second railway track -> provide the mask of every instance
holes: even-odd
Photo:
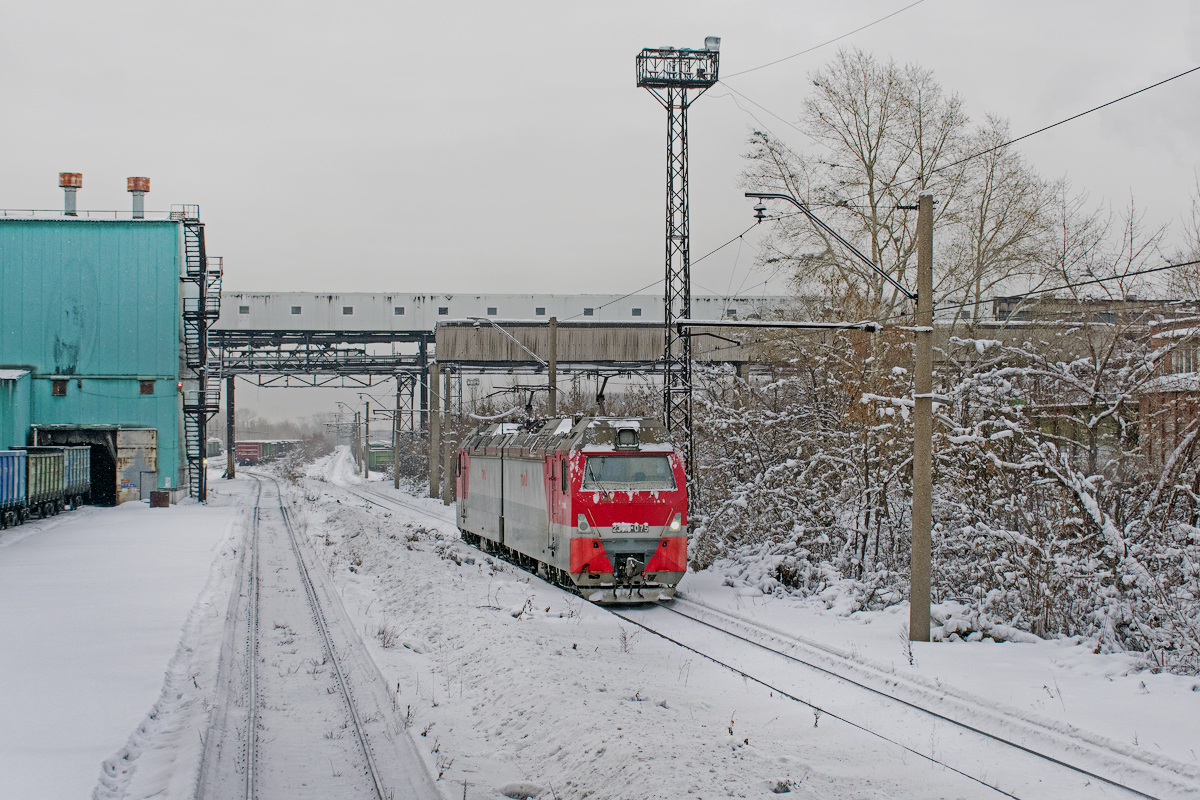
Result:
[[[306,797],[368,798],[390,800],[400,797],[437,797],[428,775],[388,699],[385,684],[344,615],[336,596],[325,588],[319,566],[315,566],[276,481],[269,476],[249,475],[259,484],[243,559],[243,589],[232,604],[216,708],[205,745],[205,755],[197,796],[201,798],[244,797],[248,800]],[[236,656],[237,629],[245,635],[244,655]]]

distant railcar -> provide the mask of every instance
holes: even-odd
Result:
[[[456,464],[457,518],[464,540],[506,557],[598,603],[634,603],[670,599],[686,571],[687,490],[683,454],[668,442],[664,427],[653,420],[575,417],[525,425],[506,423],[485,425],[465,440]]]
[[[245,465],[255,465],[269,462],[285,456],[299,446],[300,442],[296,440],[240,440],[235,443],[235,454],[238,464]]]
[[[392,447],[377,445],[371,445],[368,451],[368,459],[369,469],[375,471],[385,471],[394,466],[394,457]]]
[[[224,448],[221,439],[209,438],[206,443],[206,457],[211,458],[219,457],[224,454]]]

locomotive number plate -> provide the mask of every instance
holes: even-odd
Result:
[[[612,531],[615,533],[625,533],[648,532],[650,527],[648,523],[627,523],[617,522],[612,524]]]

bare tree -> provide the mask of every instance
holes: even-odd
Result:
[[[978,319],[985,296],[1014,278],[1039,274],[1046,237],[1050,234],[1054,191],[1012,149],[1000,147],[1008,137],[1007,122],[991,116],[973,130],[959,96],[945,92],[929,71],[917,66],[881,62],[860,50],[843,50],[825,67],[811,75],[814,92],[804,100],[801,125],[810,136],[829,150],[823,155],[797,153],[761,131],[752,133],[744,185],[759,190],[785,191],[806,202],[899,281],[911,283],[915,266],[915,227],[903,207],[913,205],[921,192],[935,194],[936,206],[935,302],[949,302],[961,310],[957,316]],[[884,318],[903,310],[903,297],[886,282],[852,258],[802,217],[785,217],[763,252],[766,266],[790,270],[797,287],[843,302],[857,296],[868,312]]]

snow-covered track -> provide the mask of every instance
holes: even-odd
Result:
[[[351,693],[344,670],[330,636],[324,613],[303,556],[289,512],[283,502],[282,493],[275,478],[267,477],[275,484],[280,511],[311,612],[321,636],[326,654],[333,669],[336,682],[349,714],[356,738],[364,756],[374,792],[378,800],[390,800],[389,794],[384,789],[366,733],[363,728],[362,717]],[[246,800],[254,800],[252,787]],[[257,729],[252,729],[252,736],[257,737]],[[257,705],[257,697],[251,700]]]
[[[257,760],[258,718],[259,699],[257,682],[258,674],[259,568],[259,544],[260,508],[262,485],[259,481],[252,521],[251,540],[249,548],[248,629],[246,645],[247,656],[246,665],[247,697],[249,698],[245,761],[246,771],[245,800],[254,800],[255,770]]]
[[[1051,795],[1015,780],[1023,764],[1039,762],[1067,776],[1058,790],[1100,783],[1116,796],[1151,798],[1200,796],[1200,787],[1164,765],[1146,763],[1121,750],[1069,737],[999,713],[995,709],[948,695],[944,687],[934,692],[896,675],[857,662],[830,648],[791,636],[689,600],[637,609],[606,610],[636,627],[667,640],[779,694],[938,765],[1005,796],[1023,799]],[[881,704],[900,708],[908,717],[925,716],[927,724],[946,726],[964,737],[986,740],[1000,756],[990,767],[1000,767],[1001,779],[989,779],[986,771],[971,767],[962,759],[936,755],[912,744],[921,739],[903,726],[891,732],[869,713]],[[840,712],[830,701],[814,701],[820,682],[847,684],[870,698],[853,710]],[[773,665],[752,656],[753,651],[771,656]]]
[[[334,484],[341,489],[370,503],[389,510],[401,509],[419,514],[423,516],[436,518],[450,525],[457,527],[457,523],[452,506],[448,509],[432,509],[363,487],[352,487],[342,484]]]
[[[244,541],[239,592],[231,599],[214,708],[204,740],[204,757],[195,795],[201,800],[238,796],[253,800],[307,796],[393,800],[398,797],[437,798],[427,770],[410,741],[383,681],[305,538],[306,521],[292,509],[279,482],[269,475],[246,473],[258,486]]]

